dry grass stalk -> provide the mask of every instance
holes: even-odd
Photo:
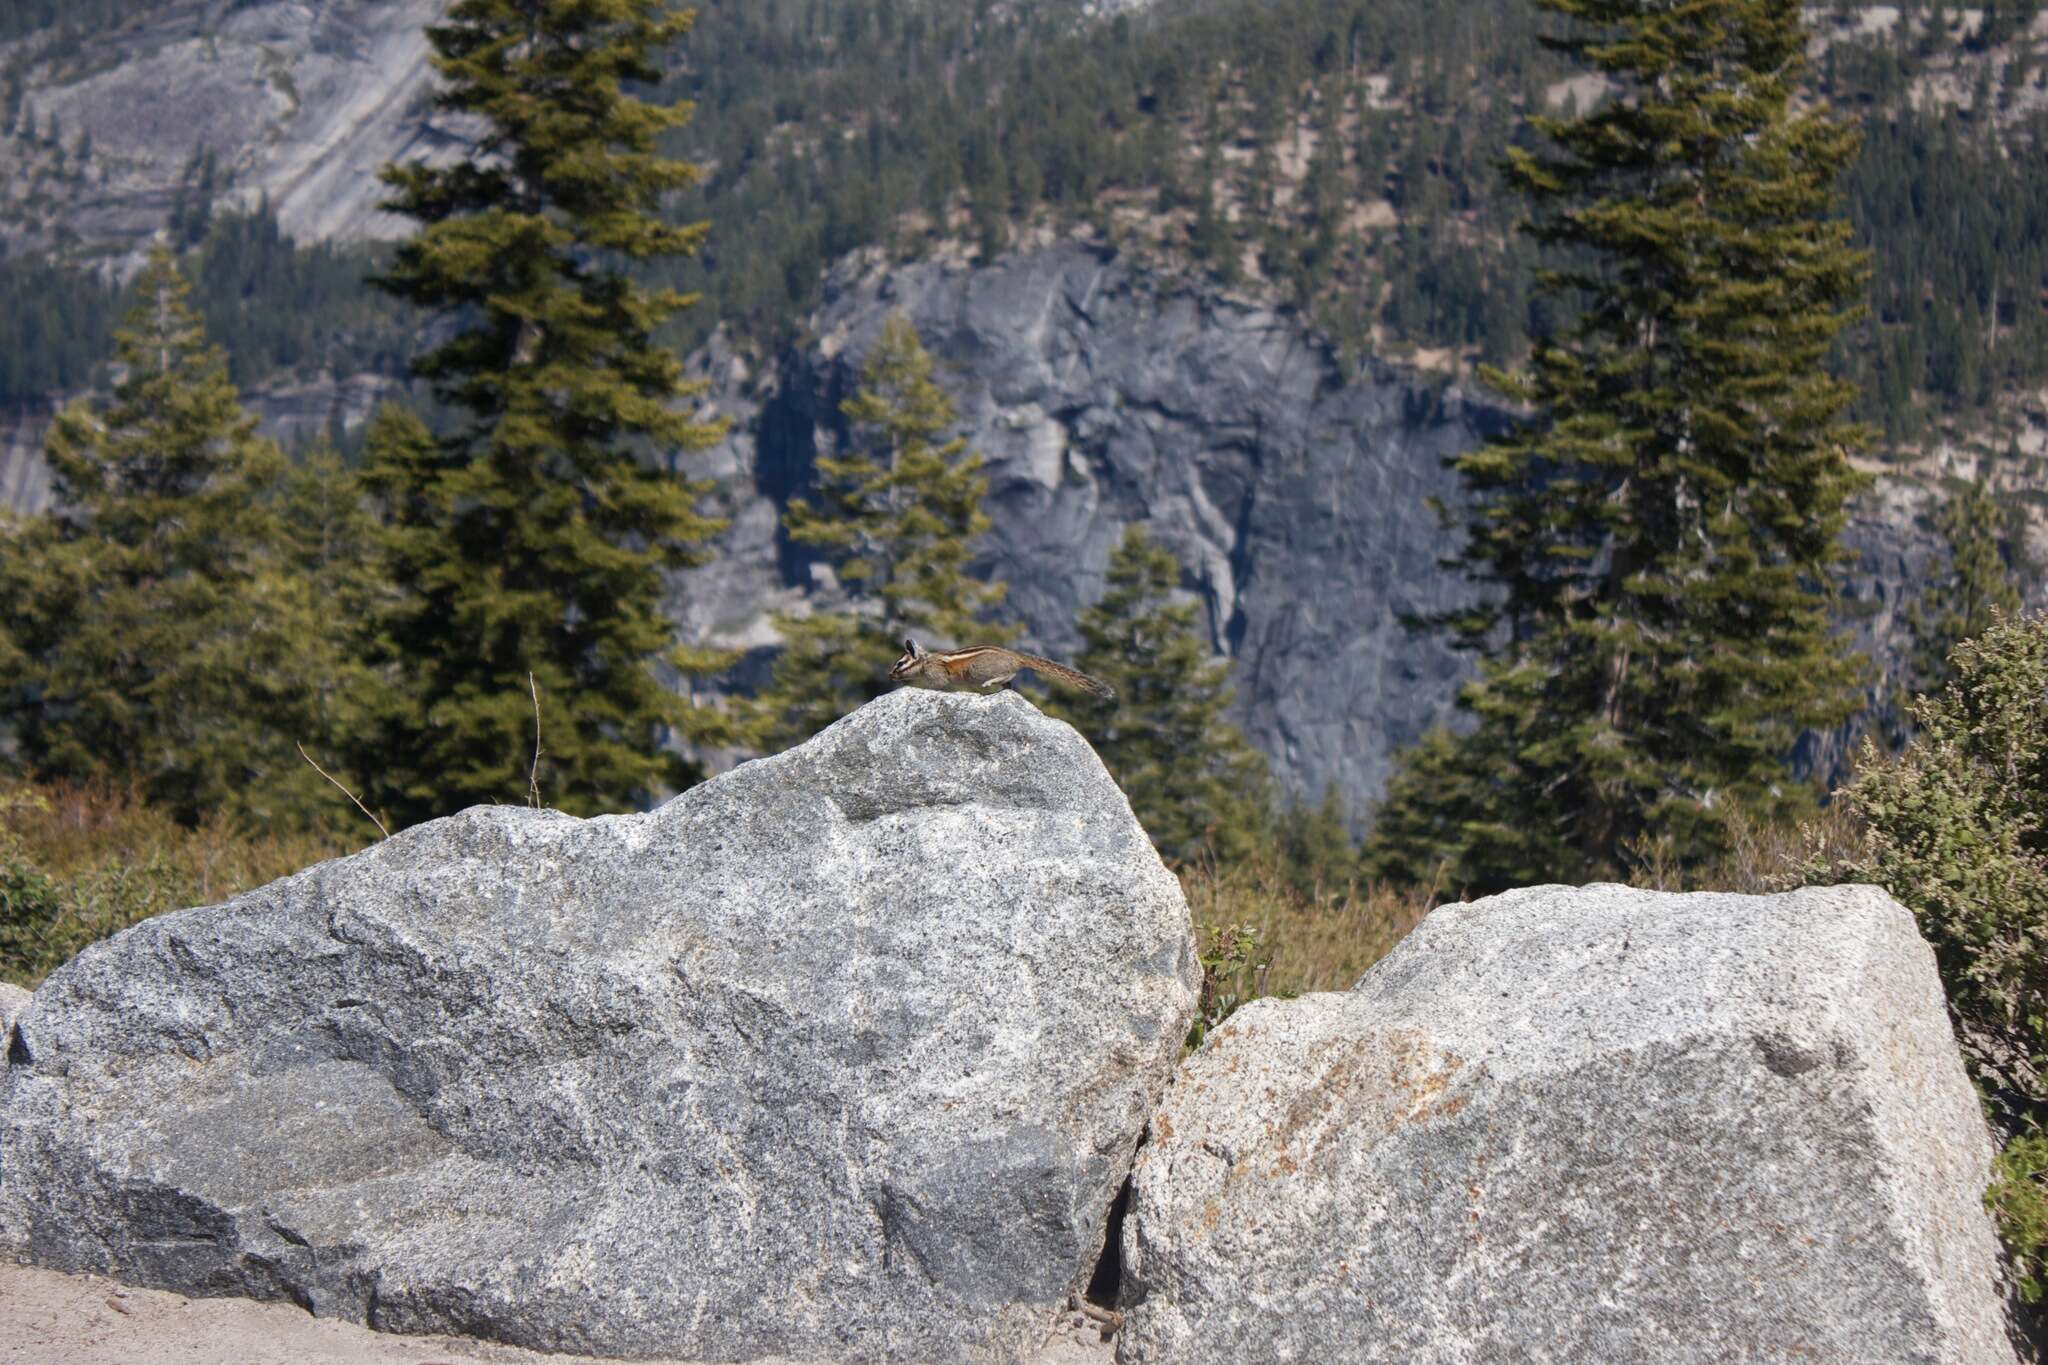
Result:
[[[350,799],[363,814],[375,824],[382,836],[388,838],[389,832],[380,820],[346,787],[320,767],[305,751],[302,744],[296,744],[299,754],[316,772]]]
[[[529,684],[532,697],[534,714],[534,743],[532,763],[529,776],[529,808],[540,809],[541,801],[537,778],[538,764],[543,751],[541,745],[541,723],[540,706],[534,673],[529,671]]]

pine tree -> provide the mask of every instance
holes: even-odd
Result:
[[[1358,849],[1350,833],[1346,809],[1335,784],[1328,786],[1319,804],[1293,801],[1278,821],[1279,850],[1287,878],[1303,897],[1319,903],[1344,896],[1354,885],[1359,875]]]
[[[1079,617],[1083,646],[1074,665],[1115,685],[1118,694],[1114,704],[1074,703],[1056,699],[1047,706],[1086,734],[1130,801],[1134,812],[1164,857],[1184,861],[1207,855],[1228,860],[1244,857],[1264,840],[1271,804],[1267,763],[1224,716],[1233,698],[1227,661],[1213,659],[1196,624],[1197,604],[1176,599],[1182,571],[1172,553],[1132,525],[1111,558],[1104,597]]]
[[[1408,887],[1425,887],[1457,897],[1472,888],[1510,885],[1528,859],[1517,831],[1531,824],[1540,813],[1503,811],[1499,796],[1507,787],[1493,760],[1500,751],[1473,741],[1469,735],[1437,726],[1398,756],[1361,855],[1361,869],[1369,880]]]
[[[2022,602],[2016,575],[2025,569],[2024,524],[2018,507],[2002,507],[1986,480],[1980,477],[1949,495],[1936,511],[1934,523],[1947,551],[1947,564],[1932,566],[1921,599],[1907,614],[1913,638],[1910,689],[1919,693],[1938,693],[1952,675],[1950,655],[1956,644],[1984,633],[1996,619],[2017,617]]]
[[[771,682],[753,704],[754,742],[773,751],[801,741],[889,688],[886,676],[907,635],[942,648],[1005,642],[1015,632],[984,620],[1004,591],[969,574],[970,545],[991,524],[981,505],[988,483],[980,455],[969,452],[964,437],[945,438],[957,421],[953,403],[932,380],[933,363],[908,319],[893,314],[863,364],[860,388],[841,408],[855,435],[851,451],[817,459],[818,501],[794,499],[783,520],[791,541],[820,551],[849,598],[846,610],[777,617],[785,643]]]
[[[1454,461],[1470,500],[1459,564],[1492,593],[1453,623],[1460,644],[1483,655],[1480,677],[1461,698],[1477,729],[1426,756],[1486,779],[1452,784],[1442,797],[1420,782],[1401,786],[1405,801],[1455,803],[1439,812],[1395,812],[1373,843],[1380,864],[1472,863],[1473,840],[1485,841],[1486,882],[1606,875],[1627,867],[1631,849],[1667,842],[1689,859],[1713,857],[1732,806],[1769,818],[1792,811],[1807,794],[1787,779],[1784,762],[1801,730],[1837,725],[1854,713],[1863,666],[1833,635],[1828,610],[1847,498],[1863,484],[1847,457],[1865,434],[1840,419],[1852,393],[1823,364],[1862,284],[1864,258],[1833,211],[1835,179],[1854,154],[1857,134],[1823,108],[1792,107],[1806,41],[1796,0],[1706,0],[1674,8],[1641,0],[1538,0],[1573,26],[1554,46],[1618,83],[1620,94],[1579,119],[1532,119],[1551,151],[1511,151],[1507,176],[1534,206],[1529,232],[1567,264],[1542,278],[1545,290],[1583,305],[1572,331],[1536,345],[1528,372],[1491,379],[1534,410],[1536,420]],[[1440,848],[1392,848],[1394,831],[1436,828],[1452,841]]]
[[[581,814],[632,804],[688,780],[685,765],[665,747],[688,708],[658,677],[659,668],[704,669],[717,660],[677,649],[662,608],[663,571],[701,562],[719,523],[698,511],[709,485],[678,476],[675,455],[705,448],[718,433],[679,406],[695,391],[655,332],[691,299],[635,283],[635,267],[697,252],[706,227],[665,225],[656,214],[664,195],[695,183],[696,168],[658,154],[657,139],[687,121],[689,105],[654,107],[624,89],[661,80],[659,57],[685,34],[692,18],[664,0],[611,0],[539,5],[526,0],[458,0],[430,34],[443,109],[480,120],[486,131],[476,156],[452,167],[388,166],[389,208],[421,224],[380,283],[393,294],[459,322],[457,334],[413,363],[454,416],[444,432],[397,414],[380,419],[366,451],[366,481],[385,507],[393,581],[404,589],[378,620],[379,658],[393,680],[389,700],[367,726],[353,767],[378,804],[406,824],[480,801],[521,799],[527,791],[537,687],[544,717],[542,792],[550,804]]]
[[[365,633],[387,594],[376,519],[370,509],[361,477],[328,446],[320,444],[297,459],[285,477],[275,505],[280,523],[283,570],[274,602],[296,647],[290,663],[298,676],[291,693],[304,720],[294,738],[308,754],[292,753],[289,760],[296,778],[320,778],[315,792],[325,808],[321,824],[360,834],[369,828],[351,802],[306,765],[306,757],[329,768],[348,752],[346,737],[362,732],[389,683],[366,662]]]
[[[301,580],[279,508],[286,461],[240,406],[220,351],[208,345],[169,250],[158,248],[134,287],[139,302],[115,340],[123,377],[104,412],[80,401],[60,414],[47,440],[56,510],[0,541],[0,631],[11,643],[0,662],[0,702],[28,769],[48,780],[120,780],[190,824],[222,814],[300,826],[326,822],[331,796],[292,751],[296,739],[320,739],[320,715],[305,695],[309,676],[322,670],[312,624],[332,603],[316,601]]]

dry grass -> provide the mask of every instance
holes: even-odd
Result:
[[[1205,967],[1204,1010],[1220,1018],[1238,1003],[1261,996],[1349,989],[1438,904],[1458,897],[1426,889],[1354,884],[1305,892],[1292,883],[1275,859],[1222,868],[1205,864],[1181,868],[1180,878],[1192,910]],[[1733,820],[1730,851],[1708,866],[1686,865],[1670,847],[1637,848],[1630,883],[1648,889],[1679,891],[1707,890],[1762,894],[1784,891],[1820,878],[1860,843],[1860,830],[1837,802],[1800,826]]]
[[[1729,821],[1730,845],[1729,852],[1703,867],[1683,867],[1669,844],[1648,844],[1635,849],[1636,864],[1629,877],[1630,884],[1646,889],[1670,891],[1724,891],[1751,894],[1768,894],[1789,890],[1827,876],[1827,872],[1861,847],[1862,834],[1843,802],[1831,802],[1808,821],[1797,825],[1753,821],[1738,814]]]
[[[365,844],[309,835],[250,832],[219,822],[188,830],[119,788],[0,784],[0,979],[29,986],[87,944],[152,914],[219,901]],[[1223,936],[1236,943],[1247,929],[1251,936],[1218,986],[1241,998],[1349,989],[1443,898],[1425,890],[1359,884],[1303,890],[1292,883],[1277,860],[1256,860],[1224,868],[1206,864],[1181,868],[1180,877],[1206,952]],[[1803,829],[1738,825],[1732,853],[1709,868],[1680,870],[1676,860],[1645,849],[1632,882],[1649,888],[1770,892],[1801,883],[1801,869],[1834,860],[1856,833],[1833,807]]]
[[[360,846],[311,835],[249,832],[220,821],[188,830],[126,791],[115,787],[36,786],[0,782],[0,980],[33,987],[44,975],[88,944],[149,916],[188,906],[211,904]]]
[[[1429,892],[1354,885],[1305,893],[1290,883],[1277,866],[1256,861],[1224,869],[1201,865],[1181,869],[1181,879],[1203,944],[1216,932],[1244,926],[1256,933],[1265,967],[1248,969],[1249,979],[1238,983],[1248,995],[1347,990],[1422,919],[1436,901]]]

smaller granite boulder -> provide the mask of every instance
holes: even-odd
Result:
[[[1992,1231],[1982,1204],[1990,1144],[1950,1031],[1932,956],[1907,911],[1874,887],[1810,889],[1779,896],[1671,895],[1595,886],[1535,888],[1438,910],[1350,992],[1247,1005],[1184,1066],[1155,1117],[1134,1175],[1125,1241],[1123,1362],[1748,1360],[2009,1362]]]

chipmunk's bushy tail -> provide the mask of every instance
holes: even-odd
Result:
[[[1042,657],[1025,654],[1019,656],[1025,665],[1041,676],[1071,688],[1089,693],[1105,701],[1114,701],[1116,694],[1114,688],[1105,682],[1067,666]]]

